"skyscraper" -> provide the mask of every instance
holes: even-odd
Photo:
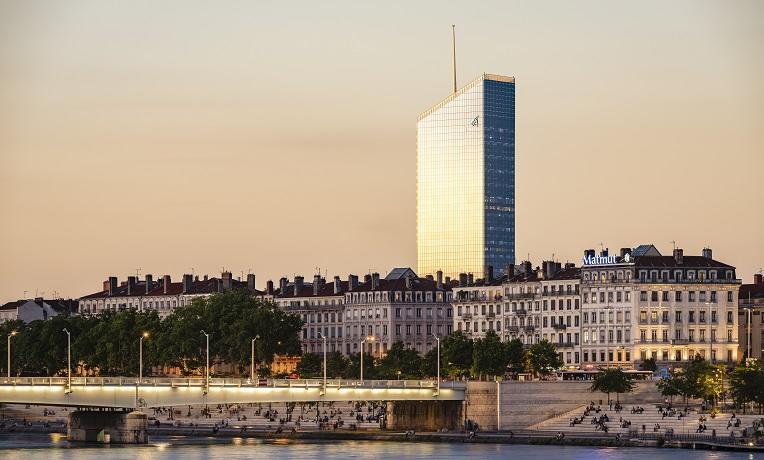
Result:
[[[483,74],[419,116],[417,124],[417,254],[418,272],[421,276],[441,270],[448,276],[456,276],[461,272],[483,275],[486,267],[492,266],[496,274],[502,273],[507,265],[515,261],[515,82],[513,77]]]

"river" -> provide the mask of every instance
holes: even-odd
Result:
[[[614,448],[488,444],[351,441],[311,442],[303,441],[265,441],[258,439],[240,439],[175,438],[171,437],[152,438],[147,446],[94,446],[70,445],[63,435],[25,434],[0,434],[0,458],[12,460],[90,460],[133,459],[144,460],[261,459],[276,460],[296,458],[303,459],[320,459],[329,458],[333,460],[430,459],[491,460],[499,459],[546,460],[557,458],[569,460],[627,459],[631,460],[764,459],[764,454],[693,450],[642,448]]]

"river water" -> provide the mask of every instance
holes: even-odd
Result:
[[[147,446],[94,446],[70,445],[62,435],[26,434],[0,434],[0,458],[12,460],[65,460],[69,459],[84,460],[137,459],[141,460],[266,459],[270,460],[295,459],[320,459],[329,458],[333,460],[358,459],[380,460],[389,459],[434,459],[489,460],[501,459],[536,460],[576,460],[623,459],[634,460],[757,459],[764,460],[764,454],[693,450],[641,448],[609,448],[486,444],[350,441],[305,442],[301,441],[266,441],[258,439],[240,439],[175,438],[171,437],[152,438]]]

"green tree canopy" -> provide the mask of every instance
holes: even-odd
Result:
[[[390,348],[385,356],[379,361],[378,372],[378,378],[385,379],[396,379],[400,370],[400,377],[403,379],[417,379],[422,378],[422,373],[423,361],[415,349],[406,347],[402,342],[395,342]]]
[[[593,392],[599,391],[600,392],[607,393],[608,402],[610,399],[610,393],[616,393],[618,402],[620,393],[627,393],[633,391],[635,384],[623,370],[619,368],[602,369],[596,376],[590,389]]]
[[[531,346],[528,353],[531,370],[537,375],[543,376],[547,376],[563,366],[564,362],[557,352],[554,345],[546,340],[545,340]]]
[[[489,330],[484,337],[475,341],[473,351],[472,375],[479,377],[486,375],[502,376],[506,372],[508,361],[505,347],[498,336],[493,330]]]
[[[519,338],[515,338],[505,343],[505,351],[510,372],[519,373],[525,373],[528,369],[528,355],[525,350],[522,343]]]
[[[441,340],[441,367],[449,377],[457,378],[469,376],[472,364],[473,342],[461,331],[456,331]]]

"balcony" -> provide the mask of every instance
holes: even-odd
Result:
[[[556,330],[566,330],[567,326],[565,324],[559,323],[560,324],[556,323],[551,326]]]
[[[515,293],[511,294],[508,294],[506,297],[507,300],[513,300],[532,299],[535,295],[535,293]]]
[[[519,327],[517,326],[510,326],[507,328],[508,332],[513,333],[519,333]]]
[[[690,340],[684,339],[675,339],[673,340],[672,341],[672,345],[676,346],[679,345],[688,345],[690,344]]]
[[[524,326],[524,331],[527,332],[534,332],[535,330],[535,326],[531,325],[528,325]]]
[[[578,345],[572,342],[561,342],[555,344],[557,348],[573,348],[577,346]]]
[[[460,317],[463,319],[471,319],[473,317],[472,313],[465,313]]]
[[[519,316],[526,316],[527,314],[527,310],[525,309],[518,309],[511,312]]]
[[[493,312],[491,312],[487,314],[487,318],[495,318],[496,316],[497,315]]]

